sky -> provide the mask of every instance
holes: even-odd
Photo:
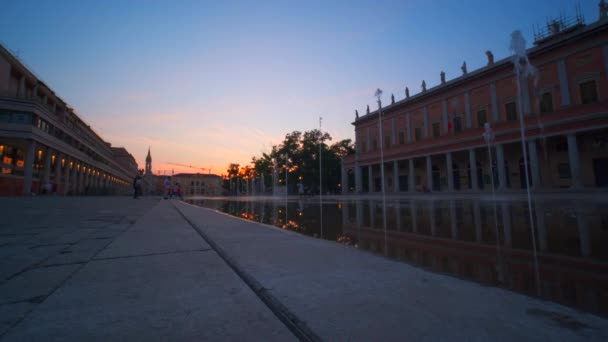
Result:
[[[382,88],[386,104],[393,92],[397,101],[403,98],[406,85],[412,94],[418,93],[423,79],[429,88],[440,83],[440,71],[445,71],[447,80],[460,76],[460,65],[466,60],[469,72],[486,65],[485,50],[492,50],[496,61],[509,56],[510,32],[519,29],[531,45],[534,25],[544,25],[547,18],[575,14],[576,5],[580,4],[586,23],[596,22],[598,0],[502,0],[300,1],[248,1],[60,0],[10,0],[3,3],[0,13],[0,41],[65,101],[105,140],[116,146],[123,146],[134,156],[140,168],[144,167],[147,150],[151,149],[153,171],[157,173],[200,172],[225,173],[229,163],[250,164],[252,156],[259,156],[281,142],[287,132],[317,129],[322,116],[322,130],[330,133],[334,141],[354,138],[354,111],[365,112],[366,105],[375,108],[375,89]],[[191,165],[194,169],[168,163]]]

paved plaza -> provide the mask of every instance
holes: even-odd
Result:
[[[136,200],[126,197],[36,197],[32,198],[0,198],[3,221],[0,225],[0,341],[52,341],[69,340],[156,341],[242,340],[285,341],[301,339],[316,340],[523,340],[608,341],[608,320],[553,303],[427,271],[353,248],[236,218],[178,201],[146,197]]]

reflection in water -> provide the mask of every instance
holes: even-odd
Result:
[[[602,211],[603,203],[576,201],[536,201],[531,216],[526,201],[501,201],[494,207],[495,202],[476,199],[466,200],[417,200],[398,199],[386,201],[386,232],[384,228],[383,209],[381,200],[361,199],[350,199],[346,201],[325,200],[323,204],[324,224],[321,232],[319,202],[311,199],[280,201],[240,198],[238,202],[232,199],[203,198],[188,200],[192,204],[212,208],[245,219],[263,223],[304,234],[335,241],[424,267],[430,270],[450,274],[489,285],[499,286],[535,296],[537,285],[530,217],[535,221],[538,264],[539,289],[542,297],[596,313],[608,315],[608,214]]]

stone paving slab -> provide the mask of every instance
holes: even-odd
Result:
[[[0,206],[11,208],[11,213],[0,228],[0,233],[32,232],[26,240],[13,240],[11,245],[0,246],[0,255],[17,265],[0,263],[0,302],[0,341],[155,341],[246,340],[283,341],[295,340],[293,335],[183,218],[168,201],[146,198],[135,200],[124,198],[38,198],[0,199]],[[21,220],[17,217],[25,212],[37,216]]]
[[[104,250],[95,257],[99,259],[121,257],[135,255],[144,255],[169,253],[198,250],[207,250],[211,248],[186,221],[180,216],[178,212],[171,207],[168,202],[162,202],[160,206],[167,207],[163,210],[154,210],[140,220],[137,225],[125,232],[116,239]]]
[[[51,297],[43,303],[18,326],[5,336],[4,341],[36,341],[45,340],[88,341],[170,341],[239,340],[282,341],[293,340],[291,334],[253,294],[213,251],[198,251],[158,255],[129,257],[95,261],[87,265]]]
[[[311,329],[325,340],[421,340],[426,341],[449,340],[510,341],[517,340],[556,341],[608,341],[608,320],[553,303],[447,276],[430,272],[353,248],[236,218],[207,209],[176,202],[180,210],[246,272],[265,287]]]

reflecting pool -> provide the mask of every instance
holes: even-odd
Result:
[[[422,267],[429,270],[479,282],[485,285],[498,286],[530,295],[535,295],[567,305],[602,315],[608,315],[608,214],[606,201],[586,200],[536,200],[533,205],[535,241],[532,241],[530,218],[527,201],[496,201],[480,199],[387,199],[386,221],[388,230],[384,231],[382,199],[324,199],[323,204],[323,220],[320,219],[320,206],[318,198],[280,199],[246,197],[232,198],[191,198],[186,202],[216,210],[246,219],[271,225],[311,236],[335,241]]]

